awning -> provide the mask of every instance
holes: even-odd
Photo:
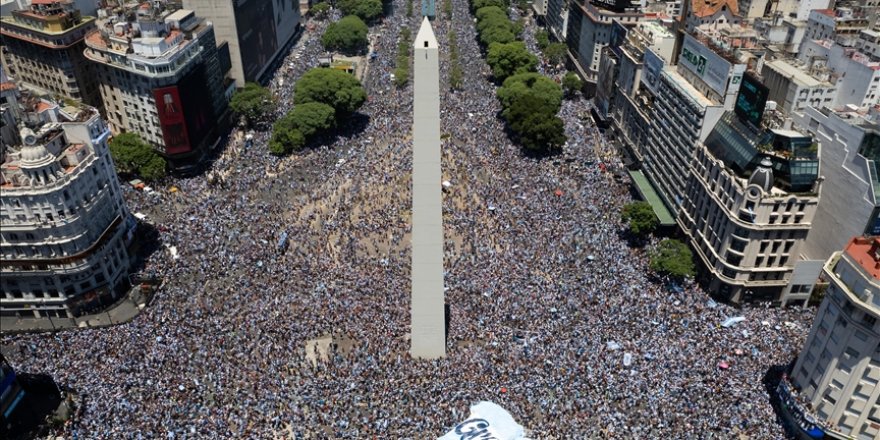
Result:
[[[662,226],[671,226],[676,224],[674,218],[657,193],[655,189],[641,171],[637,170],[627,170],[636,186],[641,197],[651,205]]]

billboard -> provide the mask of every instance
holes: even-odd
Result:
[[[755,76],[750,73],[745,73],[742,78],[739,91],[734,108],[734,112],[742,122],[749,124],[757,128],[760,124],[769,94],[769,89],[760,82]]]
[[[273,6],[273,0],[238,0],[235,4],[235,15],[236,27],[239,33],[239,48],[243,70],[246,81],[256,81],[261,71],[273,58],[278,46],[278,41],[276,33],[276,19]]]
[[[694,74],[705,82],[707,86],[716,92],[720,96],[724,96],[729,77],[731,70],[731,63],[727,61],[710,49],[702,44],[690,35],[685,35],[682,48],[679,64]]]
[[[158,88],[153,90],[158,116],[163,135],[166,154],[171,155],[189,152],[191,148],[184,115],[182,102],[176,85],[170,87]]]
[[[645,50],[643,64],[644,62],[644,74],[642,82],[651,92],[656,94],[659,81],[660,74],[664,66],[664,60],[651,49],[647,47]]]
[[[184,111],[183,113],[189,140],[191,145],[198,148],[212,132],[213,126],[216,122],[212,100],[212,94],[208,87],[209,81],[205,65],[201,63],[177,84]]]
[[[631,0],[591,0],[591,3],[597,6],[614,11],[619,12],[624,12],[626,8],[631,8],[632,4]]]

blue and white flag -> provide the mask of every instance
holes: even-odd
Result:
[[[516,422],[510,413],[500,406],[492,402],[482,401],[470,407],[470,417],[456,426],[439,440],[526,440],[524,428]]]

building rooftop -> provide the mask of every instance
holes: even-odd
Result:
[[[765,64],[769,67],[787,77],[800,86],[812,88],[821,86],[832,87],[832,84],[819,80],[801,68],[792,64],[784,59],[777,59]]]
[[[880,280],[880,237],[877,236],[873,237],[859,237],[853,238],[844,250],[846,254],[856,262],[872,277],[876,280]]]
[[[726,6],[730,10],[733,15],[738,15],[738,5],[737,0],[692,0],[691,13],[697,17],[705,17],[713,15]]]
[[[675,71],[675,66],[666,66],[662,72],[688,97],[696,104],[702,108],[717,104],[700,92],[681,75]]]

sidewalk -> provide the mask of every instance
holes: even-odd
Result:
[[[97,314],[83,316],[76,318],[28,318],[0,317],[0,333],[5,334],[50,332],[82,328],[99,328],[129,322],[143,310],[149,301],[149,297],[142,293],[139,285],[130,289],[128,293],[115,304]]]

